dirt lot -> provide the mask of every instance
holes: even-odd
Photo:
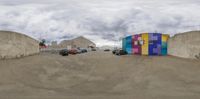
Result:
[[[184,59],[168,56],[163,57],[159,56],[152,57],[144,56],[115,56],[108,52],[90,52],[86,54],[72,55],[67,57],[63,57],[56,54],[44,53],[19,59],[5,60],[0,60],[0,99],[200,99],[200,60],[192,60]]]

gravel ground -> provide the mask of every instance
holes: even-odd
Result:
[[[37,55],[33,56],[26,57],[18,59],[4,60],[0,60],[0,99],[200,99],[200,60],[193,60],[185,59],[169,56],[139,56],[135,55],[119,56],[112,55],[111,52],[104,52],[98,51],[96,52],[91,52],[84,54],[76,55],[72,55],[64,57],[57,54],[47,53],[41,53]]]

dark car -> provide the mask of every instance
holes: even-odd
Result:
[[[86,53],[87,51],[87,49],[81,49],[82,54],[83,53]]]
[[[127,52],[121,49],[118,50],[114,53],[117,55],[124,55],[129,54]]]
[[[117,49],[116,49],[111,52],[114,54],[116,54]]]
[[[108,52],[110,51],[110,49],[106,49],[103,51]]]
[[[81,54],[82,52],[83,51],[79,48],[75,49],[77,50],[77,54]]]
[[[77,48],[78,55],[79,54],[88,52],[87,51],[87,49],[81,48]]]
[[[94,48],[90,49],[93,51],[96,51],[96,49]]]
[[[69,54],[67,49],[63,49],[59,51],[59,54],[63,56],[68,56],[68,54]]]

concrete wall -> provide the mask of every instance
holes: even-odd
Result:
[[[189,32],[178,34],[173,37],[170,38],[168,42],[168,54],[170,55],[186,58],[190,58],[194,59],[200,57],[199,55],[200,53],[200,31],[192,31],[190,32]]]
[[[0,59],[16,58],[26,56],[35,54],[39,53],[39,43],[38,41],[31,38],[23,34],[16,33],[14,32],[4,31],[0,31]]]

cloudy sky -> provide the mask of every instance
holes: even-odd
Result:
[[[105,45],[116,45],[119,43],[116,43],[120,38],[126,35],[130,35],[136,33],[151,32],[155,32],[166,33],[172,35],[176,33],[200,29],[200,0],[0,0],[0,30],[7,30],[20,32],[28,35],[37,39],[43,38],[49,40],[58,40],[69,39],[77,37],[82,35],[90,39],[95,42],[98,46]]]

